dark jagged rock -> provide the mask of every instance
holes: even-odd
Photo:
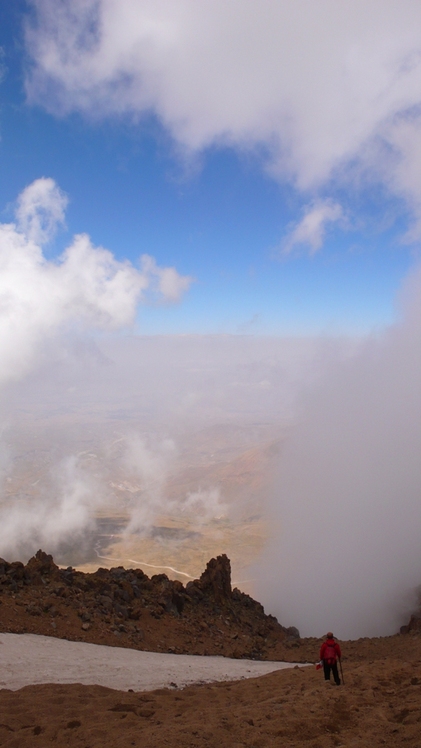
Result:
[[[171,580],[164,574],[153,575],[150,580],[142,570],[119,567],[108,569],[100,568],[94,573],[83,573],[72,568],[60,569],[51,556],[40,550],[25,565],[19,562],[11,563],[0,559],[0,594],[4,604],[0,606],[0,630],[40,633],[74,639],[146,649],[201,654],[222,654],[235,657],[276,658],[278,649],[292,637],[301,646],[297,629],[284,629],[273,616],[266,615],[262,605],[237,589],[231,590],[231,563],[225,554],[210,560],[201,576],[184,587],[181,582]]]
[[[402,634],[416,633],[421,634],[421,613],[411,615],[410,619],[407,625],[401,626],[400,631],[401,635]]]
[[[59,571],[59,567],[54,563],[52,555],[47,554],[40,549],[28,562],[24,569],[24,575],[27,583],[37,584],[41,584],[45,583],[46,578],[50,579],[57,578]]]
[[[211,559],[208,563],[206,569],[201,576],[197,585],[201,591],[207,594],[211,594],[217,602],[222,603],[229,601],[232,595],[231,584],[231,568],[229,559],[224,553],[216,558]]]
[[[300,634],[298,629],[293,626],[291,626],[286,629],[287,638],[291,640],[295,640],[300,638]]]

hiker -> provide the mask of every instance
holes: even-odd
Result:
[[[341,650],[339,644],[334,640],[332,632],[328,632],[326,638],[321,647],[320,652],[320,659],[323,663],[324,677],[326,681],[330,681],[330,673],[332,670],[333,677],[336,685],[341,685],[341,683],[338,671],[337,659],[341,659]]]

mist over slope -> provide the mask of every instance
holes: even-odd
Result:
[[[392,634],[405,621],[411,608],[417,604],[416,588],[421,584],[421,501],[421,333],[420,304],[421,272],[419,267],[407,281],[401,297],[402,318],[393,327],[367,340],[356,355],[346,361],[332,361],[315,389],[307,397],[301,413],[286,442],[273,489],[270,513],[276,528],[258,570],[256,596],[288,625],[293,622],[304,635],[320,635],[331,629],[341,638]]]
[[[118,519],[119,527],[110,532],[149,534],[161,514],[182,517],[194,531],[228,513],[235,524],[247,501],[253,505],[252,514],[264,513],[264,497],[258,488],[251,496],[252,473],[237,479],[232,473],[242,467],[236,463],[244,453],[244,470],[250,471],[254,457],[250,450],[266,449],[267,444],[277,440],[293,416],[299,391],[317,376],[317,344],[315,340],[255,338],[224,336],[180,336],[103,338],[97,341],[68,336],[56,339],[54,348],[44,350],[30,376],[3,388],[1,405],[3,469],[0,538],[0,556],[25,559],[41,545],[56,553],[70,545],[75,551],[68,563],[80,563],[83,548],[93,542],[98,513]],[[174,544],[175,559],[152,561],[175,566],[179,548]]]
[[[221,449],[227,458],[282,434],[281,452],[271,460],[273,490],[254,493],[253,502],[270,527],[272,536],[259,565],[243,578],[253,578],[252,594],[286,625],[298,625],[302,635],[320,635],[331,627],[341,638],[394,633],[406,621],[421,581],[420,502],[421,413],[419,384],[421,377],[419,294],[420,270],[409,277],[401,296],[401,319],[392,327],[362,341],[286,339],[221,336],[130,337],[93,339],[60,337],[53,351],[45,348],[30,376],[2,388],[2,483],[0,555],[27,558],[41,545],[54,552],[67,544],[74,548],[90,542],[100,514],[116,507],[115,476],[119,477],[128,524],[137,534],[148,534],[163,511],[182,516],[185,511],[196,529],[227,510],[233,517],[247,490],[247,475],[227,509],[223,470],[213,485],[203,485],[202,466],[218,459],[210,450]],[[168,488],[166,481],[176,460],[196,476],[194,489]],[[165,546],[174,566],[181,546],[178,540]]]

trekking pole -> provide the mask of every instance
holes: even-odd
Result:
[[[340,672],[341,672],[342,684],[345,685],[343,673],[342,662],[341,663],[341,658],[339,658]]]

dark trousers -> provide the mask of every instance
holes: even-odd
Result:
[[[325,680],[330,680],[330,671],[332,671],[333,677],[336,685],[340,685],[341,683],[338,671],[338,667],[336,662],[333,664],[329,664],[325,659],[323,662],[324,676]]]

